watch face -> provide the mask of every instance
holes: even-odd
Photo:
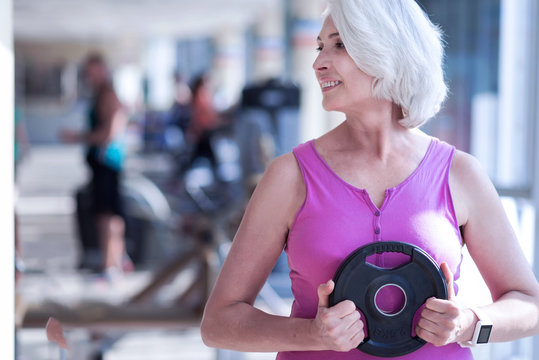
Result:
[[[492,327],[492,325],[482,325],[480,329],[478,338],[477,339],[477,344],[483,344],[488,343],[489,338],[491,333]]]

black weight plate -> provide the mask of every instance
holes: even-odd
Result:
[[[402,242],[389,241],[369,244],[356,250],[344,260],[334,276],[335,288],[329,298],[329,304],[332,306],[344,300],[352,300],[364,316],[369,334],[357,348],[363,352],[380,357],[393,357],[405,355],[418,349],[426,343],[417,336],[412,337],[411,333],[413,318],[417,310],[432,296],[443,299],[447,299],[447,287],[445,278],[440,268],[431,256],[420,248],[414,245]],[[402,310],[394,314],[385,313],[378,309],[375,301],[376,293],[385,285],[395,285],[401,288],[405,296],[405,302]],[[371,255],[386,252],[399,252],[410,256],[411,261],[393,269],[384,269],[366,262],[366,258]]]

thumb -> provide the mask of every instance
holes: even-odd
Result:
[[[453,279],[453,274],[450,269],[448,264],[446,262],[442,262],[440,267],[445,277],[447,284],[448,296],[448,300],[453,300],[455,297]]]
[[[318,307],[322,307],[326,308],[329,307],[329,296],[333,290],[335,286],[335,283],[331,279],[326,282],[326,283],[319,285],[317,290],[318,294],[319,304],[318,302]]]

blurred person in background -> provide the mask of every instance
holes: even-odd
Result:
[[[187,137],[187,133],[191,120],[191,109],[192,93],[190,88],[184,77],[178,72],[174,72],[174,79],[175,88],[174,97],[174,101],[168,113],[168,116],[165,133],[165,141],[167,150],[174,156],[176,167],[174,175],[171,179],[174,184],[180,179],[185,170],[190,166],[190,150]]]
[[[102,255],[102,266],[106,277],[110,280],[116,279],[126,271],[132,271],[133,265],[127,255],[124,236],[125,226],[123,207],[119,191],[121,173],[125,155],[124,145],[122,140],[127,122],[127,115],[114,90],[106,64],[102,56],[96,52],[87,56],[82,68],[85,83],[89,86],[92,92],[93,99],[88,116],[88,131],[82,132],[67,130],[61,131],[61,138],[67,143],[83,143],[87,145],[87,151],[86,160],[92,172],[91,186],[93,207],[96,216],[97,230],[99,245]]]
[[[185,132],[189,126],[191,118],[191,105],[192,95],[191,90],[188,85],[179,72],[174,73],[175,92],[174,101],[170,111],[170,115],[169,124],[176,126],[183,132]]]
[[[209,160],[214,168],[216,160],[212,150],[210,140],[212,132],[219,124],[218,114],[213,104],[213,91],[211,87],[210,80],[206,74],[202,74],[194,80],[192,88],[191,119],[187,132],[188,141],[193,145],[193,153],[191,157],[191,162],[201,157]]]

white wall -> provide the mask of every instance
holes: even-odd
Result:
[[[13,222],[13,148],[14,66],[12,19],[12,0],[0,0],[0,80],[0,129],[0,164],[2,168],[0,179],[0,184],[2,200],[0,204],[0,229],[2,229],[2,241],[0,241],[0,254],[2,254],[2,261],[0,261],[0,282],[4,289],[9,289],[3,298],[2,313],[2,320],[0,324],[0,336],[3,346],[2,357],[6,359],[14,358],[13,349],[14,340],[13,335],[13,316],[14,312],[13,301],[13,296],[9,296],[13,288],[13,261],[14,255]]]
[[[511,0],[502,0],[501,6],[499,81],[498,85],[499,91],[499,120],[497,145],[498,157],[496,180],[496,185],[509,187],[526,185],[527,165],[527,146],[528,142],[527,121],[529,115],[528,106],[529,100],[528,96],[530,80],[528,70],[530,68],[531,50],[529,39],[533,20],[530,12],[532,5],[532,0],[515,1]]]

